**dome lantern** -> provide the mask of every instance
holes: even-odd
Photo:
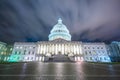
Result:
[[[62,19],[60,17],[58,20],[58,24],[62,24]]]

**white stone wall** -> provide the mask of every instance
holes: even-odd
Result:
[[[110,59],[108,55],[106,47],[104,43],[83,43],[82,48],[84,56],[84,60],[86,61],[95,62],[110,62]]]
[[[36,43],[22,42],[16,42],[14,45],[14,46],[11,57],[12,58],[10,58],[12,62],[12,60],[15,61],[34,61],[35,60],[36,50],[37,50]]]
[[[14,45],[13,51],[11,56],[10,59],[12,61],[20,61],[18,62],[27,61],[44,61],[47,55],[47,57],[52,57],[50,56],[57,55],[60,51],[61,53],[61,54],[69,56],[72,60],[77,61],[82,61],[99,62],[110,62],[110,59],[107,52],[106,45],[103,43],[85,43],[74,41],[61,42],[60,40],[60,42],[54,41],[43,41],[35,43],[23,42],[16,42]]]

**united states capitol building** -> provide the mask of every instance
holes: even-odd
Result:
[[[88,42],[76,41],[72,41],[71,38],[72,37],[69,31],[65,25],[63,23],[61,18],[59,18],[57,24],[53,26],[52,30],[51,30],[49,35],[48,36],[48,41],[29,42],[15,42],[13,46],[12,47],[7,45],[6,43],[0,42],[0,61],[17,62],[29,62],[33,61],[48,62],[64,62],[68,61],[75,62],[83,61],[90,62],[116,62],[120,61],[120,42],[114,41],[110,44],[106,44],[103,42]],[[7,47],[6,49],[6,45]]]
[[[13,48],[12,53],[8,56],[5,57],[4,60],[12,62],[21,62],[38,61],[42,61],[40,62],[49,61],[74,61],[72,62],[81,61],[98,62],[111,62],[111,60],[109,56],[109,52],[107,50],[106,44],[104,43],[92,43],[77,41],[72,41],[71,38],[73,36],[71,36],[69,31],[65,25],[63,23],[61,18],[59,18],[57,24],[53,26],[52,31],[51,29],[49,36],[48,34],[49,41],[45,41],[31,42],[15,42]]]

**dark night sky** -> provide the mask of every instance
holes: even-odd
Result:
[[[48,40],[48,35],[53,26],[57,23],[57,20],[60,16],[63,20],[63,22],[67,27],[69,29],[72,36],[72,40],[85,41],[110,41],[115,40],[119,41],[120,39],[120,0],[0,0],[0,41],[11,43],[18,41],[39,41]]]

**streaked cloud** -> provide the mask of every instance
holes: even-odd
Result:
[[[57,19],[60,17],[62,18],[64,23],[70,31],[72,36],[72,40],[93,41],[105,41],[120,40],[119,29],[120,31],[120,1],[118,0],[1,0],[0,3],[0,40],[5,42],[9,42],[9,43],[17,41],[35,41],[48,40],[48,35],[53,26],[57,23]]]

